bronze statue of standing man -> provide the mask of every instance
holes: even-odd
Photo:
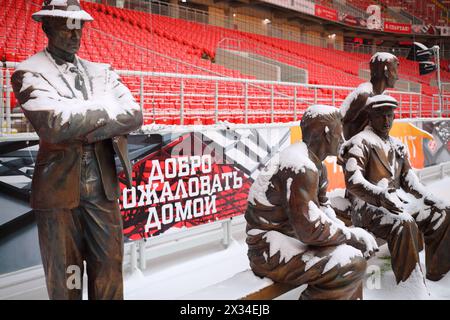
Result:
[[[82,280],[85,260],[87,269],[89,299],[123,299],[122,257],[123,253],[122,221],[118,203],[120,192],[114,158],[114,153],[118,155],[127,177],[127,184],[131,185],[131,167],[128,157],[126,135],[140,127],[143,119],[142,112],[127,87],[122,84],[117,74],[107,64],[95,63],[77,57],[84,23],[93,19],[76,0],[45,0],[41,9],[32,15],[34,20],[42,23],[42,28],[48,38],[47,48],[21,63],[17,68],[12,78],[13,88],[25,115],[39,136],[40,144],[32,182],[31,205],[36,214],[42,260],[50,299],[82,299]]]

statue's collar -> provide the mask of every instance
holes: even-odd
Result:
[[[74,57],[73,61],[68,61],[63,58],[60,56],[55,52],[50,51],[48,48],[45,48],[45,52],[49,58],[51,58],[58,66],[67,65],[73,65],[77,66],[78,64],[78,59],[77,55],[74,55]]]

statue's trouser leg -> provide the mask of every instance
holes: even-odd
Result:
[[[38,228],[42,259],[46,276],[49,295],[50,299],[82,299],[81,288],[74,288],[73,278],[69,278],[73,273],[72,266],[78,266],[83,276],[83,260],[86,260],[88,279],[88,289],[89,299],[123,299],[123,286],[122,269],[123,247],[122,222],[118,202],[106,200],[100,178],[99,169],[94,154],[90,153],[83,157],[80,186],[81,187],[80,206],[71,210],[60,209],[41,211],[37,213]]]
[[[412,272],[420,262],[419,255],[420,246],[419,243],[419,229],[416,223],[412,218],[409,220],[404,219],[397,215],[391,214],[389,215],[379,210],[371,210],[366,207],[361,209],[359,212],[361,215],[359,219],[360,223],[355,226],[361,227],[371,232],[377,237],[381,238],[387,241],[389,250],[391,254],[391,260],[393,271],[395,275],[397,283],[407,280]]]
[[[57,209],[53,210],[35,210],[38,229],[39,240],[42,262],[46,277],[47,289],[50,300],[56,300],[68,299],[73,300],[82,299],[82,278],[84,270],[82,253],[83,243],[83,236],[79,218],[69,209]]]
[[[90,300],[95,299],[123,299],[123,281],[122,270],[123,248],[123,233],[122,221],[119,206],[117,201],[109,201],[105,196],[101,180],[99,167],[93,150],[84,154],[83,160],[85,166],[81,176],[81,200],[80,207],[77,208],[83,218],[84,226],[85,256],[88,279],[88,295]]]
[[[332,246],[324,247],[316,247],[301,254],[292,257],[288,262],[280,261],[280,256],[278,253],[270,257],[268,247],[264,247],[263,243],[259,242],[254,251],[250,250],[249,254],[250,264],[254,273],[260,276],[268,277],[276,282],[286,283],[297,286],[308,284],[308,286],[302,294],[300,299],[362,299],[362,281],[366,268],[366,260],[361,257],[354,257],[350,254],[347,260],[343,257],[343,261],[348,260],[343,266],[339,264],[326,272],[323,272],[327,264],[330,260],[336,247]],[[263,258],[265,251],[267,259]]]
[[[427,278],[436,281],[442,278],[450,269],[450,211],[446,212],[431,206],[430,210],[424,210],[430,214],[426,215],[415,214],[414,217],[419,228],[423,232],[425,243]]]

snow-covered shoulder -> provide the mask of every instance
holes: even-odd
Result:
[[[273,206],[266,197],[266,193],[271,183],[271,178],[279,171],[277,170],[289,169],[296,173],[304,173],[308,169],[317,172],[317,168],[313,162],[309,159],[307,145],[302,142],[298,142],[290,145],[278,154],[274,156],[266,166],[260,173],[251,187],[249,191],[248,201],[255,206],[257,202],[266,206]],[[292,183],[292,179],[287,181],[288,185],[288,189],[290,189],[290,183]],[[288,199],[290,194],[287,194]]]
[[[353,91],[346,97],[341,106],[340,110],[342,117],[346,117],[345,116],[349,109],[352,102],[357,99],[357,97],[361,94],[365,93],[369,95],[373,95],[373,86],[371,82],[366,82],[361,84]]]
[[[252,185],[249,191],[248,200],[251,204],[256,205],[256,201],[264,206],[273,207],[273,206],[266,197],[266,193],[268,189],[271,182],[272,177],[278,172],[279,164],[276,156],[269,161],[269,162],[265,167],[260,173]]]
[[[295,173],[304,172],[308,169],[317,172],[317,168],[313,162],[309,158],[307,145],[303,142],[302,142],[292,144],[286,148],[280,153],[279,160],[279,166],[281,170],[286,169],[292,169]]]
[[[53,70],[54,66],[47,56],[44,50],[39,52],[20,63],[16,68],[16,71],[26,71],[48,75],[49,70]],[[102,63],[89,61],[81,58],[77,56],[77,58],[82,64],[88,68],[91,74],[99,74],[104,75],[105,70],[111,70],[111,65],[106,63]]]
[[[106,71],[113,72],[115,73],[110,64],[106,63],[94,62],[77,57],[78,60],[86,67],[91,71],[89,72],[94,74],[94,75],[98,73],[100,74],[106,70]]]
[[[47,66],[48,59],[45,54],[44,51],[40,51],[27,59],[18,64],[16,68],[16,71],[24,71],[39,72],[44,71],[46,70],[41,70],[43,64]]]
[[[382,139],[374,132],[372,127],[369,124],[365,129],[357,134],[347,141],[342,145],[341,150],[347,150],[352,154],[356,156],[362,156],[362,149],[364,146],[366,144],[384,149],[392,145],[399,154],[403,156],[408,156],[408,150],[404,144],[398,139],[394,137],[390,136],[389,141],[385,141]]]

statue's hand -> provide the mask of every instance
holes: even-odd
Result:
[[[391,189],[385,193],[380,195],[379,200],[379,206],[384,208],[392,213],[397,214],[399,214],[403,212],[403,210],[395,200],[394,198],[394,194],[392,194],[396,191]]]
[[[378,245],[374,237],[369,233],[363,229],[357,227],[348,228],[352,235],[353,242],[352,245],[361,250],[363,254],[366,259],[370,258],[376,252],[379,250]]]

